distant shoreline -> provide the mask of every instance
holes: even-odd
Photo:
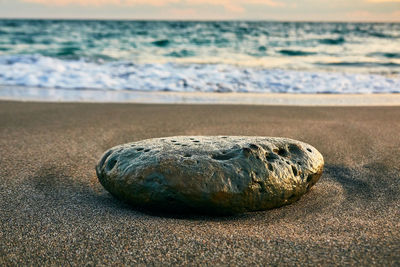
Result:
[[[331,20],[322,21],[318,20],[286,20],[262,19],[258,20],[240,19],[220,19],[222,20],[214,19],[195,20],[189,19],[159,19],[121,18],[42,18],[14,17],[6,18],[8,17],[0,17],[0,20],[37,20],[60,21],[135,21],[144,22],[148,21],[152,22],[156,21],[165,22],[268,22],[291,23],[337,23],[341,24],[352,23],[363,23],[386,24],[400,24],[400,21],[347,21],[337,20],[339,21]]]

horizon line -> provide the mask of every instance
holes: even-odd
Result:
[[[0,17],[0,20],[51,20],[55,21],[59,20],[76,21],[97,21],[101,20],[112,21],[148,21],[173,22],[171,21],[180,22],[233,22],[237,21],[248,22],[291,22],[314,23],[394,23],[398,24],[400,21],[379,21],[351,20],[345,21],[347,20],[289,20],[267,19],[163,19],[131,18],[67,18],[69,17],[61,18],[51,18],[37,17],[39,18],[31,17]]]

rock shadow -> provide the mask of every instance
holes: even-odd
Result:
[[[165,218],[200,221],[237,221],[258,218],[268,219],[272,222],[293,216],[292,212],[307,208],[307,212],[315,213],[327,209],[330,204],[324,200],[324,195],[329,194],[317,186],[323,183],[325,179],[335,182],[343,188],[347,202],[353,202],[357,205],[367,206],[371,203],[382,203],[382,198],[389,203],[398,199],[395,180],[400,181],[399,174],[389,172],[387,166],[377,163],[373,163],[356,168],[352,168],[342,165],[326,164],[322,177],[315,187],[298,201],[290,205],[270,210],[257,212],[251,212],[240,214],[224,215],[202,214],[190,212],[180,212],[174,213],[131,206],[117,199],[102,188],[100,184],[94,186],[90,185],[90,181],[85,181],[81,179],[74,179],[67,170],[50,164],[42,167],[29,180],[33,189],[40,199],[55,207],[64,206],[77,213],[80,209],[80,205],[85,205],[85,210],[92,209],[106,209],[114,214],[120,214],[128,211],[135,216],[140,214]]]
[[[347,201],[355,201],[363,203],[364,205],[368,205],[369,203],[382,202],[382,199],[387,204],[397,199],[398,197],[398,193],[396,193],[395,183],[400,180],[400,175],[392,170],[387,166],[378,162],[374,162],[355,167],[351,167],[340,165],[326,164],[324,172],[325,179],[331,180],[340,184],[345,191]]]
[[[213,221],[217,222],[230,221],[241,221],[259,217],[270,217],[269,212],[272,211],[277,212],[285,217],[290,215],[291,206],[298,205],[296,203],[286,206],[265,211],[253,212],[249,212],[238,214],[211,214],[206,212],[192,211],[189,210],[173,212],[132,206],[116,198],[104,189],[100,184],[92,186],[89,180],[77,179],[70,175],[68,170],[51,164],[44,166],[35,173],[35,175],[29,178],[30,184],[38,198],[32,200],[38,205],[45,203],[53,208],[62,209],[66,209],[76,214],[81,214],[83,209],[86,216],[95,216],[97,210],[106,210],[117,216],[128,213],[134,216],[140,216],[140,214],[150,216],[181,220],[204,221]],[[94,169],[92,175],[96,175]],[[307,193],[312,195],[312,192]]]
[[[38,170],[35,175],[29,178],[29,183],[32,189],[35,191],[36,199],[32,199],[36,205],[43,205],[45,203],[53,208],[62,209],[67,209],[71,212],[81,214],[84,206],[85,216],[89,216],[92,211],[94,217],[97,210],[102,209],[103,210],[107,209],[108,214],[110,212],[116,216],[129,212],[132,216],[144,215],[151,216],[174,219],[218,221],[223,221],[247,217],[245,214],[233,215],[214,215],[189,212],[178,212],[174,213],[155,210],[138,207],[134,207],[114,197],[99,184],[95,188],[90,185],[90,181],[83,181],[79,179],[75,179],[68,174],[68,170],[49,164]],[[94,169],[92,175],[96,175]]]
[[[215,221],[219,222],[226,221],[235,221],[243,219],[250,217],[256,214],[252,213],[230,214],[212,214],[205,212],[207,211],[201,212],[186,211],[168,212],[164,211],[155,209],[151,209],[140,207],[132,207],[131,209],[142,212],[144,214],[151,216],[163,218],[182,220],[199,221]]]
[[[70,175],[69,175],[67,170],[53,165],[45,165],[35,173],[35,175],[29,178],[29,182],[35,193],[38,202],[39,201],[44,200],[44,202],[55,207],[61,206],[66,207],[71,210],[79,210],[79,205],[91,206],[95,209],[101,207],[101,208],[122,209],[129,209],[128,205],[117,200],[99,186],[100,190],[90,185],[90,181],[83,181],[79,179],[75,179]],[[93,170],[94,176],[96,172]]]
[[[372,200],[373,196],[373,190],[368,182],[360,178],[360,173],[357,173],[357,171],[343,165],[338,165],[326,164],[324,172],[326,179],[332,180],[340,184],[343,189],[345,190],[346,196],[349,200],[363,199],[364,200]]]

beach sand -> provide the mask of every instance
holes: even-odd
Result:
[[[293,265],[298,264],[343,265],[352,264],[394,266],[400,263],[400,107],[311,107],[204,105],[101,104],[55,103],[30,103],[1,101],[0,106],[0,265],[44,265],[179,264]],[[135,210],[113,198],[98,182],[94,167],[103,152],[114,145],[149,138],[175,135],[245,135],[282,136],[301,140],[314,146],[324,155],[326,167],[321,180],[299,201],[283,208],[228,217],[176,216],[150,214]]]

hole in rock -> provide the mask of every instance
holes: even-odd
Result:
[[[115,166],[117,162],[118,161],[114,158],[110,158],[112,159],[108,160],[106,168],[108,172],[109,171],[112,170]]]
[[[277,154],[284,157],[288,156],[288,151],[287,150],[283,148],[279,148],[279,151],[278,149]]]
[[[222,138],[226,139],[227,137],[228,136],[223,136],[220,138]]]
[[[273,167],[272,164],[268,163],[268,169],[271,171],[273,171]]]
[[[247,158],[252,152],[253,151],[249,148],[246,147],[242,148],[243,152]]]
[[[145,149],[144,152],[148,152],[152,149]]]
[[[175,140],[171,140],[171,142],[176,143],[174,142],[178,142]]]
[[[289,165],[290,165],[290,162],[288,161],[285,162]]]
[[[199,143],[201,141],[195,140],[192,141],[195,143]]]
[[[235,155],[231,154],[215,154],[217,155],[212,155],[211,157],[216,160],[228,160],[234,158]]]
[[[258,146],[254,144],[250,144],[249,147],[252,149],[257,150],[260,148]]]
[[[185,154],[184,157],[191,157],[193,155],[189,154]]]
[[[309,176],[308,174],[307,181],[308,182],[310,182],[312,180],[313,176],[310,174]]]
[[[104,163],[111,154],[113,152],[111,150],[107,152],[103,157],[100,162],[99,166],[103,166]]]
[[[295,166],[292,165],[292,167],[291,165],[293,173],[296,177],[298,174],[298,172]]]
[[[288,146],[289,152],[290,152],[294,154],[301,154],[303,153],[302,149],[297,145],[295,144],[291,144]]]
[[[313,151],[309,148],[307,148],[307,151],[311,152]]]
[[[266,156],[266,160],[269,161],[275,161],[275,160],[280,158],[275,154],[271,152],[272,153],[268,153]]]
[[[144,148],[138,148],[135,150],[140,151],[144,150]]]

